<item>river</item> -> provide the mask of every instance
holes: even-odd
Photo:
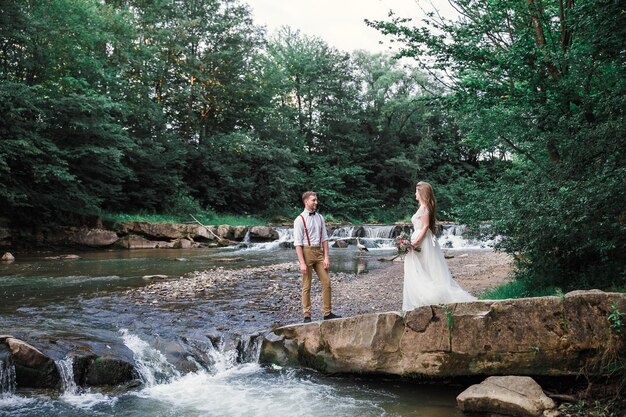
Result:
[[[274,323],[276,313],[271,304],[271,287],[262,278],[225,282],[219,288],[192,300],[153,305],[138,304],[126,295],[127,290],[146,286],[146,275],[160,274],[177,277],[189,272],[213,268],[243,268],[295,261],[294,250],[281,248],[279,241],[236,249],[181,249],[119,250],[80,252],[77,260],[49,259],[53,253],[19,254],[15,263],[0,265],[0,334],[10,334],[37,347],[55,360],[64,378],[63,391],[23,389],[10,382],[10,368],[0,366],[0,416],[261,416],[420,416],[424,417],[463,416],[456,406],[455,398],[462,386],[427,386],[401,380],[326,376],[307,370],[262,366],[256,362],[257,348],[252,344],[247,347],[248,357],[242,358],[237,346],[248,341],[249,335],[265,331]],[[86,351],[119,357],[134,363],[141,376],[142,385],[134,388],[87,389],[74,386],[71,373],[72,355]],[[332,248],[333,272],[355,273],[358,266],[358,252],[351,246],[345,249]],[[368,270],[383,267],[377,259],[395,252],[388,239],[373,237],[360,240],[370,247]],[[278,274],[272,280],[294,278]],[[281,235],[281,241],[288,240],[289,235]]]

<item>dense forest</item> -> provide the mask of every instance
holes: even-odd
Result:
[[[319,192],[323,212],[338,221],[396,221],[415,211],[414,186],[419,179],[431,182],[437,191],[439,217],[467,223],[478,233],[503,235],[501,249],[517,256],[519,280],[537,283],[542,287],[620,287],[626,282],[626,133],[625,8],[623,2],[611,0],[450,1],[459,13],[453,20],[432,12],[423,23],[391,15],[389,21],[367,22],[403,47],[397,55],[339,51],[321,40],[287,28],[270,35],[255,23],[245,2],[229,0],[0,0],[0,215],[16,226],[71,222],[83,216],[111,213],[213,213],[253,214],[266,218],[295,215],[301,205],[299,197],[307,188]]]

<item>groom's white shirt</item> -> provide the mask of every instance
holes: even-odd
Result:
[[[320,246],[323,242],[328,240],[328,237],[324,219],[319,213],[311,216],[309,211],[306,208],[294,221],[294,230],[293,234],[294,238],[294,246],[309,246],[304,226],[301,219],[304,218],[308,232],[311,246]],[[322,234],[320,242],[320,230]]]

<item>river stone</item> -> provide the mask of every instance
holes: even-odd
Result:
[[[133,365],[120,359],[108,357],[90,355],[76,358],[75,359],[73,368],[75,381],[78,385],[85,386],[92,386],[115,385],[123,384],[138,378],[138,375],[133,366]]]
[[[73,254],[69,254],[67,255],[62,255],[45,257],[44,259],[51,260],[78,260],[82,258],[78,255]]]
[[[21,340],[11,337],[7,337],[4,342],[11,352],[11,356],[15,366],[16,378],[17,385],[21,387],[36,388],[58,388],[61,384],[61,379],[59,371],[53,360],[45,355],[36,348]]]
[[[71,241],[76,244],[94,247],[101,247],[113,245],[119,238],[115,232],[109,230],[95,229],[80,229],[71,236]]]
[[[146,275],[142,277],[142,279],[147,281],[156,280],[164,280],[168,278],[168,275],[158,274],[154,275]]]
[[[188,249],[192,247],[193,243],[193,242],[187,239],[177,239],[173,244],[173,248],[176,249]]]
[[[217,231],[216,233],[220,238],[227,239],[234,239],[234,229],[232,226],[228,225],[220,225],[217,227]]]
[[[150,241],[141,236],[135,235],[129,235],[125,236],[117,241],[117,245],[123,248],[132,249],[150,249],[158,247],[158,245],[165,242]]]
[[[250,237],[251,241],[270,241],[278,239],[279,236],[277,231],[272,228],[264,226],[255,226],[250,229]]]
[[[539,385],[531,377],[519,376],[506,376],[498,377],[494,376],[486,379],[482,383],[470,386],[457,397],[457,404],[462,411],[467,412],[497,413],[505,416],[522,417],[538,417],[556,415],[556,405],[553,400],[546,396]]]
[[[121,233],[130,234],[134,234],[148,237],[158,239],[164,238],[169,239],[175,239],[183,237],[187,232],[180,226],[185,226],[172,223],[160,222],[153,223],[151,222],[138,222],[124,222],[120,223],[119,230]]]
[[[0,261],[9,263],[15,261],[15,257],[9,252],[7,252],[3,254],[3,255],[0,259]]]
[[[247,233],[248,233],[249,227],[247,226],[235,226],[231,229],[233,229],[233,239],[238,240],[243,240]]]

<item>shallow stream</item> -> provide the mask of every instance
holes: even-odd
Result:
[[[75,260],[48,259],[53,253],[17,254],[15,263],[0,265],[0,334],[10,334],[35,346],[54,359],[62,371],[65,382],[62,392],[22,389],[3,383],[0,395],[0,416],[260,416],[402,416],[445,417],[463,416],[456,406],[455,398],[463,387],[425,386],[407,381],[324,376],[310,371],[261,366],[256,361],[257,350],[253,343],[246,347],[247,357],[242,358],[236,344],[246,343],[250,335],[270,329],[276,317],[269,280],[295,279],[283,274],[225,282],[222,286],[193,300],[149,305],[135,303],[125,292],[148,284],[144,276],[158,274],[178,277],[188,272],[216,268],[243,268],[295,261],[295,252],[275,244],[262,244],[238,249],[203,249],[185,250],[167,249],[98,251],[77,253],[82,258]],[[143,384],[136,388],[82,389],[71,382],[71,356],[85,351],[111,355],[133,362],[140,373]],[[333,272],[357,272],[359,253],[351,246],[345,249],[332,248]],[[366,272],[384,266],[376,259],[394,254],[393,248],[375,239],[362,239],[370,248]],[[11,373],[0,366],[0,380]]]

